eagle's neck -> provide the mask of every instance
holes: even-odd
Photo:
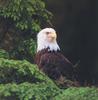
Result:
[[[37,52],[42,51],[40,50],[48,49],[48,51],[60,51],[60,48],[56,41],[52,43],[44,42],[39,42],[37,43],[38,47],[37,48]]]

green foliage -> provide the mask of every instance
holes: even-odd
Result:
[[[35,38],[36,33],[40,30],[42,26],[46,24],[50,24],[50,20],[52,16],[52,14],[46,9],[45,2],[42,0],[1,0],[0,3],[0,20],[2,20],[2,24],[0,24],[0,30],[4,30],[4,31],[0,33],[3,38],[1,42],[0,47],[4,49],[3,47],[7,47],[8,43],[10,47],[5,49],[9,51],[10,51],[11,58],[24,59],[29,60],[27,61],[33,62],[33,58],[35,53],[36,48],[36,44],[34,40]],[[7,44],[4,42],[4,39],[5,39],[5,42],[7,40]],[[6,37],[8,37],[6,40],[5,37]],[[5,26],[5,30],[4,28]],[[7,35],[8,32],[8,36]],[[33,39],[31,39],[32,37]]]
[[[67,89],[61,89],[56,86],[56,84],[44,74],[40,71],[39,70],[36,65],[32,64],[25,60],[22,61],[18,60],[10,60],[2,58],[0,58],[0,100],[97,100],[98,96],[98,89],[94,87],[76,87],[71,87]]]
[[[43,21],[45,22],[49,22],[49,18],[50,19],[52,14],[48,11],[47,11],[45,7],[45,2],[44,4],[43,0],[8,0],[3,3],[2,2],[4,1],[1,1],[0,8],[0,16],[4,17],[6,19],[11,19],[14,23],[15,26],[20,29],[23,30],[31,29],[34,33],[35,32],[40,30],[40,26]]]
[[[11,85],[10,83],[5,85],[3,84],[0,85],[0,98],[4,100],[50,100],[56,95],[60,92],[60,91],[52,86],[51,88],[51,84],[47,84],[43,83],[32,84],[27,82],[19,84],[12,83]]]
[[[33,58],[34,56],[35,55],[37,46],[36,47],[36,43],[32,38],[28,40],[25,40],[23,44],[23,48],[26,48],[30,55],[32,55]],[[24,50],[23,50],[24,52],[26,51]],[[21,50],[20,49],[20,51],[21,51]]]
[[[17,82],[16,83],[23,81],[28,81],[28,83],[30,79],[32,83],[33,81],[34,80],[34,82],[45,81],[46,83],[46,81],[51,83],[53,81],[50,81],[50,79],[40,71],[39,70],[37,66],[32,64],[25,60],[21,61],[17,60],[18,61],[14,60],[11,60],[0,58],[0,83]],[[35,78],[35,81],[34,79],[32,78]],[[17,79],[18,77],[18,81]]]
[[[6,50],[0,49],[0,58],[9,58],[9,56],[8,52],[4,51]]]
[[[25,60],[21,61],[17,60],[18,61],[14,60],[11,60],[0,58],[0,100],[8,100],[8,98],[12,100],[14,97],[14,100],[20,99],[21,100],[41,100],[39,99],[47,100],[48,97],[49,99],[50,100],[52,99],[50,98],[52,98],[60,92],[60,90],[46,75],[39,71],[39,70],[36,65],[34,65],[30,63]]]
[[[79,88],[71,87],[73,88],[69,88],[63,91],[64,92],[56,96],[54,100],[97,100],[98,98],[98,89],[94,87],[90,88],[91,87],[79,87],[81,88],[77,87]]]
[[[11,58],[15,58],[14,57],[18,59],[25,59],[31,62],[35,61],[34,60],[34,59],[36,52],[36,41],[34,39],[30,38],[31,39],[27,39],[23,41],[20,41],[20,42],[17,48],[15,48],[15,51],[14,49],[11,53],[10,51]]]

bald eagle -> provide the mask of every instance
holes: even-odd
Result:
[[[41,70],[51,78],[55,80],[58,80],[62,78],[62,77],[66,77],[68,79],[72,79],[73,75],[73,66],[71,62],[66,58],[64,56],[61,52],[61,51],[56,39],[57,39],[57,35],[55,30],[52,28],[44,28],[46,29],[42,29],[37,35],[37,53],[35,58],[35,62],[38,66],[40,70]]]

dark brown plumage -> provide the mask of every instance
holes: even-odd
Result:
[[[73,66],[70,61],[61,54],[60,51],[55,52],[57,51],[48,51],[48,49],[45,49],[40,51],[36,54],[35,63],[38,65],[39,69],[40,69],[45,73],[51,78],[56,80],[60,78],[62,76],[66,77],[68,79],[72,79],[74,74],[73,75],[74,70],[73,72]]]

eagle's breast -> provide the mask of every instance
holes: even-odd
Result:
[[[54,79],[58,79],[61,75],[65,75],[66,77],[70,78],[70,75],[72,75],[73,69],[72,70],[72,65],[69,61],[69,60],[64,57],[60,52],[61,51],[48,51],[48,49],[46,49],[39,51],[36,55],[36,61],[35,61],[39,68],[40,69],[47,74],[50,78]]]

